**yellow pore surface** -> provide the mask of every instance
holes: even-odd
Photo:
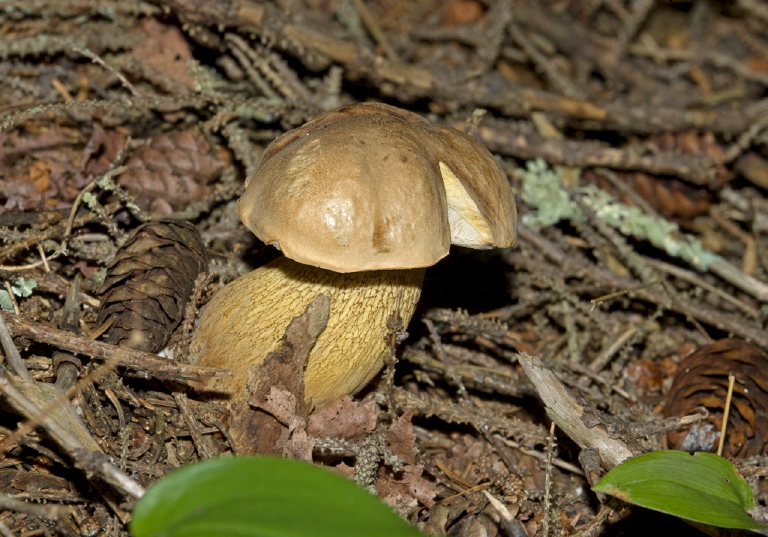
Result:
[[[354,393],[364,387],[381,369],[388,352],[387,322],[394,311],[398,310],[404,326],[410,321],[420,294],[424,269],[388,270],[341,274],[298,263],[282,257],[228,284],[204,307],[190,347],[192,361],[199,365],[232,369],[233,376],[213,379],[206,384],[209,389],[226,393],[236,400],[247,399],[248,367],[261,363],[268,353],[276,349],[290,321],[304,312],[306,306],[321,293],[330,297],[331,309],[328,323],[311,351],[305,372],[305,400],[316,405]]]

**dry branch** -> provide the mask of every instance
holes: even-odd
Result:
[[[99,360],[107,361],[134,371],[147,378],[155,378],[180,382],[199,382],[204,379],[226,374],[226,370],[177,363],[151,354],[93,340],[41,324],[25,320],[6,313],[0,313],[5,321],[12,336],[17,337],[25,337],[76,354],[83,354]]]

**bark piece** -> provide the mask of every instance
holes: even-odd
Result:
[[[612,438],[602,426],[587,427],[582,420],[585,413],[585,407],[580,405],[568,389],[556,376],[552,371],[544,366],[540,359],[521,353],[518,357],[519,362],[527,375],[536,388],[546,407],[547,416],[553,421],[575,442],[583,449],[595,449],[599,453],[602,465],[606,469],[612,468],[633,455],[626,443],[618,439]]]
[[[251,396],[246,400],[232,400],[231,434],[240,452],[283,454],[287,452],[306,460],[311,460],[311,446],[305,434],[310,405],[304,400],[304,370],[309,355],[318,337],[326,327],[330,311],[330,299],[321,293],[308,305],[303,313],[292,320],[277,348],[259,364],[250,368],[248,388]]]

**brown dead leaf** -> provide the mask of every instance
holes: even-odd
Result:
[[[484,16],[485,11],[481,3],[473,0],[454,0],[447,3],[443,9],[443,14],[442,21],[443,25],[451,27],[469,24],[477,22]]]
[[[374,401],[363,403],[352,401],[348,395],[339,400],[329,403],[310,415],[307,431],[311,436],[351,439],[363,437],[375,429],[377,409]]]
[[[748,152],[740,157],[735,164],[736,169],[741,175],[754,184],[762,188],[768,188],[768,161],[761,156],[754,152]]]
[[[622,373],[626,383],[625,389],[629,390],[637,395],[644,396],[654,393],[661,393],[663,386],[663,382],[665,378],[663,369],[659,361],[647,360],[637,360],[627,364]]]
[[[318,336],[325,328],[330,310],[330,299],[324,295],[320,295],[307,306],[304,313],[294,318],[289,325],[277,349],[269,354],[261,364],[250,368],[248,385],[250,396],[247,401],[233,401],[231,434],[240,452],[284,454],[296,450],[306,453],[306,444],[298,440],[294,446],[290,442],[291,436],[306,427],[309,408],[304,399],[303,371],[309,354]]]
[[[396,420],[390,427],[388,437],[388,441],[390,450],[408,464],[414,464],[416,457],[416,446],[415,448],[416,437],[411,420],[416,411],[413,409],[407,411]]]
[[[0,212],[9,211],[20,211],[29,210],[40,206],[41,198],[36,191],[34,184],[28,181],[18,180],[0,180],[0,202],[2,202],[2,209]]]
[[[387,470],[381,469],[374,486],[381,499],[398,511],[415,508],[419,504],[428,507],[434,506],[434,499],[439,492],[438,487],[435,483],[423,477],[423,466],[407,465],[399,477],[395,477]]]
[[[100,175],[106,172],[117,156],[118,153],[123,146],[127,137],[127,133],[116,130],[107,131],[98,123],[93,123],[91,136],[83,149],[82,162],[82,166],[87,174],[96,175]]]
[[[295,430],[291,436],[287,445],[283,452],[284,457],[312,462],[313,458],[312,456],[315,443],[308,435],[305,429],[301,428]]]
[[[192,59],[192,54],[183,34],[177,27],[167,26],[154,19],[143,19],[141,26],[147,36],[133,50],[134,57],[148,64],[167,76],[172,78],[192,90],[194,89],[194,80],[187,67],[187,62]]]
[[[334,470],[343,476],[349,479],[354,479],[355,475],[355,471],[354,467],[348,465],[344,462],[342,462],[333,467]]]
[[[22,176],[15,179],[6,181],[0,180],[0,199],[5,199],[4,209],[9,210],[17,209],[22,210],[27,210],[38,207],[45,201],[44,193],[51,189],[51,178],[50,174],[51,168],[48,162],[44,160],[35,160],[30,164],[26,173]]]
[[[758,55],[753,55],[744,60],[744,64],[749,70],[757,72],[764,74],[768,73],[768,62],[762,57]]]
[[[307,416],[309,408],[304,401],[303,373],[308,356],[318,336],[325,329],[330,309],[330,299],[324,295],[318,295],[307,307],[302,315],[295,317],[288,326],[278,349],[269,354],[261,364],[252,369],[253,377],[249,384],[250,394],[249,403],[254,407],[263,408],[275,388],[281,388],[294,396],[295,411]]]
[[[50,173],[51,169],[50,164],[42,160],[37,160],[29,168],[28,178],[33,184],[37,193],[42,193],[47,191],[51,186],[51,180]]]
[[[260,408],[265,411],[271,414],[280,422],[285,425],[291,430],[302,425],[306,421],[296,414],[297,404],[297,399],[295,395],[287,390],[276,386],[272,386],[266,400],[260,403]]]
[[[404,475],[402,481],[408,488],[409,492],[423,505],[428,507],[432,506],[439,491],[439,487],[435,482],[424,477],[423,466],[409,465],[404,470]]]
[[[5,184],[20,183],[0,190],[0,200],[6,199],[6,207],[10,204],[25,209],[39,206],[44,203],[51,208],[68,206],[87,182],[84,177],[71,174],[65,164],[76,160],[75,140],[55,125],[38,134],[32,135],[21,135],[14,133],[7,138],[2,160],[13,169],[8,175],[16,174],[15,180],[8,180]],[[45,203],[50,199],[55,200],[55,204]],[[29,183],[30,187],[25,187],[23,183]]]

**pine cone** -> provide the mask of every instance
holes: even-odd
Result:
[[[98,317],[100,325],[112,318],[113,322],[106,333],[107,341],[147,352],[159,352],[167,343],[171,334],[183,318],[184,310],[199,272],[205,270],[207,263],[206,249],[197,230],[190,222],[166,220],[145,223],[137,228],[117,253],[107,270],[107,277],[98,292],[104,295]]]
[[[211,151],[211,147],[202,135],[195,130],[156,135],[148,145],[142,146],[130,157],[126,164],[128,170],[120,176],[118,183],[134,196],[139,206],[152,214],[166,214],[184,209],[190,203],[204,199],[210,192],[210,183],[217,178],[224,164]]]
[[[768,404],[768,354],[753,344],[737,339],[722,339],[700,348],[683,360],[673,382],[664,411],[665,416],[681,416],[695,412],[698,407],[705,407],[710,413],[709,419],[694,424],[688,429],[667,433],[667,443],[670,448],[691,451],[716,451],[718,444],[728,386],[728,376],[733,373],[735,381],[723,452],[723,456],[744,458],[768,453],[768,423],[766,419]]]

